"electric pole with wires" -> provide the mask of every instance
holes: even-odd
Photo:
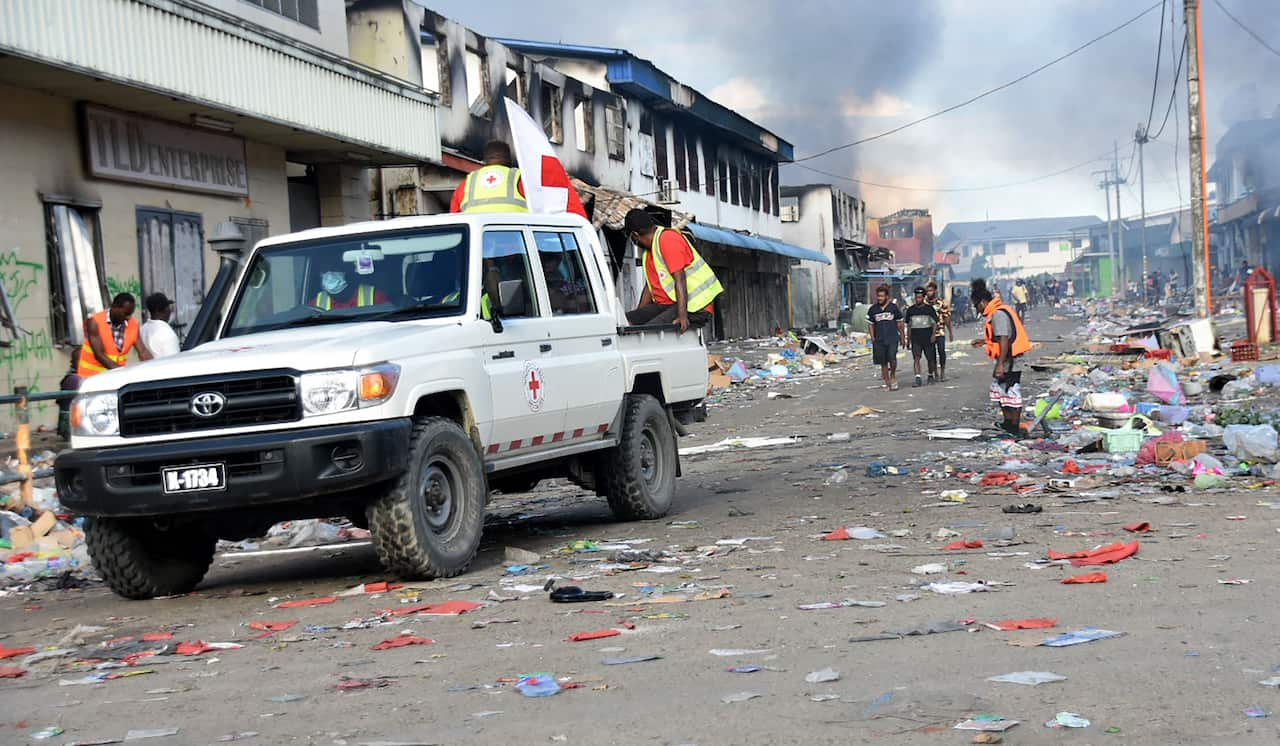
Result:
[[[1212,312],[1211,278],[1206,204],[1203,96],[1201,74],[1200,0],[1184,0],[1184,11],[1187,30],[1187,71],[1189,134],[1189,154],[1191,177],[1191,195],[1193,264],[1196,316],[1207,319]]]
[[[1149,140],[1145,126],[1140,123],[1134,134],[1138,152],[1139,177],[1140,187],[1139,193],[1140,209],[1140,236],[1142,256],[1142,276],[1141,285],[1143,289],[1142,295],[1145,301],[1148,295],[1153,295],[1159,292],[1158,288],[1151,286],[1151,293],[1146,292],[1150,276],[1146,229],[1145,192],[1144,147]]]
[[[1115,186],[1116,243],[1117,247],[1117,255],[1113,263],[1113,287],[1119,288],[1123,282],[1127,273],[1120,271],[1120,265],[1125,264],[1124,253],[1124,247],[1123,224],[1121,208],[1121,198],[1119,186],[1126,183],[1127,179],[1121,176],[1119,171],[1118,150],[1118,142],[1114,142],[1113,147],[1113,170],[1114,178],[1112,182]],[[1121,297],[1125,297],[1128,293],[1120,292]]]

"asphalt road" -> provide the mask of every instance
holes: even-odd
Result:
[[[524,596],[456,616],[398,616],[363,628],[333,629],[405,605],[394,593],[343,597],[329,605],[276,610],[276,601],[328,596],[362,582],[385,580],[368,546],[353,545],[267,557],[220,556],[205,584],[191,597],[125,602],[101,588],[0,597],[0,645],[50,647],[78,624],[105,627],[82,637],[87,643],[163,630],[183,641],[238,642],[245,647],[116,670],[153,672],[94,684],[62,685],[92,672],[71,658],[34,665],[23,679],[0,680],[0,743],[25,743],[43,727],[66,729],[47,744],[124,738],[129,730],[179,730],[149,743],[200,744],[240,733],[246,743],[637,744],[961,744],[974,735],[952,727],[975,713],[992,713],[1021,722],[1003,736],[1009,744],[1276,744],[1276,719],[1246,717],[1251,705],[1273,714],[1280,691],[1257,683],[1275,675],[1276,546],[1280,515],[1256,502],[1275,498],[1274,490],[1175,495],[1181,504],[1150,504],[1164,494],[1143,480],[1118,480],[1116,498],[1077,504],[1073,493],[1015,495],[1007,488],[980,488],[959,479],[924,480],[919,468],[991,471],[1002,461],[982,443],[926,441],[923,426],[983,427],[995,418],[986,401],[989,366],[976,350],[952,361],[946,385],[882,392],[869,361],[830,370],[824,376],[770,389],[792,398],[734,393],[682,445],[708,444],[729,436],[802,436],[794,445],[689,456],[672,513],[663,521],[615,524],[602,500],[556,484],[495,504],[483,551],[467,576],[419,586],[420,603]],[[514,593],[504,586],[504,546],[540,551],[548,568],[514,581],[539,586],[552,573],[583,587],[626,594],[614,603],[551,604],[541,592]],[[642,540],[633,549],[670,551],[686,559],[669,574],[593,570],[603,554],[558,552],[573,542]],[[1138,556],[1104,568],[1028,567],[1050,550],[1073,551],[1128,538],[1120,525],[1150,520]],[[547,698],[524,698],[512,688],[514,678],[542,671],[579,686]],[[1124,636],[1061,649],[1033,645],[1048,636],[1089,626],[1124,632]],[[1015,530],[1011,545],[948,552],[934,534],[948,525],[968,540]],[[957,620],[974,620],[963,632],[852,643],[851,638]],[[640,586],[693,584],[687,596],[727,589],[727,597],[659,605]],[[915,586],[931,580],[995,583],[988,592],[943,596]],[[1057,619],[1054,630],[996,632],[982,623],[1040,617]],[[1015,671],[1052,671],[1067,680],[1030,686],[986,680]],[[840,526],[877,528],[888,538],[829,542],[816,538]],[[862,475],[870,460],[910,466],[913,475],[872,479]],[[1077,732],[1046,728],[1058,712],[1078,713],[1092,723]],[[374,651],[376,642],[409,632],[435,643]],[[1061,585],[1062,578],[1095,568],[1109,573],[1107,584]],[[801,610],[800,605],[847,599],[880,602],[885,606]],[[294,620],[300,624],[263,638],[249,622]],[[1043,504],[1041,515],[1006,515],[999,507],[1017,502]],[[1034,336],[1056,336],[1070,324],[1031,321]],[[568,643],[571,634],[617,629],[618,637]],[[926,563],[950,563],[946,574],[920,577],[910,570]],[[940,506],[940,491],[967,489],[967,503]],[[886,412],[878,417],[836,417],[863,404]],[[805,676],[829,667],[840,674],[837,681],[809,683]],[[388,683],[340,692],[342,677]],[[826,484],[839,464],[849,464],[847,482]],[[649,657],[657,660],[605,666],[605,658]]]

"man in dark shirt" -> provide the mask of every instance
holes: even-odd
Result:
[[[937,349],[933,341],[934,335],[939,319],[937,311],[926,299],[926,290],[922,287],[915,287],[914,292],[914,302],[905,312],[906,325],[909,330],[915,378],[913,386],[918,387],[923,385],[921,366],[922,353],[928,360],[928,383],[934,383],[937,373]]]
[[[903,314],[896,303],[890,301],[890,288],[883,283],[876,290],[876,303],[869,308],[867,314],[869,331],[872,343],[873,362],[880,365],[885,389],[895,391],[899,389],[896,378],[898,348],[905,346],[906,340],[904,332]]]

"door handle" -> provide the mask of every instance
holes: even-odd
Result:
[[[539,346],[540,351],[544,353],[552,351],[552,345],[548,343],[544,343]]]
[[[602,338],[601,343],[602,347],[607,347],[611,346],[613,342],[612,338]]]
[[[515,350],[504,350],[492,355],[492,359],[497,360],[507,359],[511,359],[515,357]]]

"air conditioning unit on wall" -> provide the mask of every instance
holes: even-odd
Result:
[[[676,195],[676,190],[675,183],[669,179],[659,180],[659,187],[656,201],[660,204],[677,204],[679,201]]]

